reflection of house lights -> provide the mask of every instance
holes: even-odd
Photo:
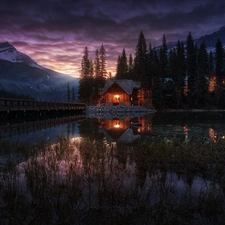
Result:
[[[121,126],[118,124],[117,124],[113,127],[118,128]]]
[[[209,129],[209,136],[210,140],[214,142],[215,143],[216,143],[216,139],[217,137],[214,131],[214,129],[210,128]]]

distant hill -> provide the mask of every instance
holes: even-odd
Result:
[[[76,93],[77,97],[78,79],[65,74],[59,73],[49,69],[43,67],[39,65],[27,55],[17,51],[15,47],[7,42],[2,42],[4,43],[0,43],[0,90],[4,90],[10,92],[27,95],[38,100],[67,101],[67,85],[69,81],[71,88],[74,84]]]
[[[207,50],[210,51],[214,52],[215,50],[216,43],[219,38],[222,43],[223,43],[223,46],[225,46],[225,26],[223,26],[217,31],[210,34],[205,35],[200,37],[200,38],[195,39],[195,38],[193,35],[194,40],[198,47],[203,41],[205,42],[207,46]],[[169,42],[168,41],[167,46],[169,50],[177,46],[177,41],[175,42]],[[186,44],[186,40],[179,40],[181,41],[185,44],[184,45]],[[160,49],[161,46],[157,46],[156,49]]]
[[[211,34],[205,35],[194,41],[198,44],[196,45],[199,45],[204,41],[206,44],[208,48],[215,48],[216,43],[219,38],[220,40],[223,44],[225,47],[225,26],[222,27],[217,31]]]

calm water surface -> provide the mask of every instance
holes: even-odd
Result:
[[[38,127],[30,122],[28,127],[21,125],[17,127],[13,124],[4,124],[0,125],[1,140],[10,140],[16,143],[26,141],[35,143],[43,139],[53,146],[56,141],[62,134],[72,140],[69,148],[62,147],[52,148],[36,154],[35,157],[23,155],[23,150],[12,158],[12,154],[3,154],[1,148],[0,165],[0,177],[12,177],[18,176],[14,185],[17,190],[22,190],[24,196],[29,192],[28,202],[40,201],[35,196],[39,194],[41,190],[46,190],[45,195],[49,205],[56,201],[52,191],[57,185],[62,188],[66,184],[71,185],[72,180],[80,193],[76,198],[79,203],[79,209],[82,213],[86,209],[103,207],[111,211],[111,203],[118,214],[126,212],[131,208],[145,200],[145,205],[159,204],[163,203],[165,207],[171,202],[183,204],[186,195],[192,199],[196,196],[203,197],[199,194],[205,192],[220,193],[224,184],[223,175],[218,182],[214,175],[210,176],[208,172],[202,172],[184,171],[181,166],[163,164],[155,162],[148,163],[141,151],[132,152],[132,146],[138,146],[139,141],[146,137],[162,137],[162,141],[168,141],[175,136],[181,140],[204,138],[206,142],[216,142],[220,138],[225,138],[225,112],[159,112],[140,117],[107,119],[95,118],[84,118],[78,121],[71,119],[69,123],[60,124],[56,121],[50,125],[45,124]],[[60,204],[64,207],[71,207],[62,205],[70,200],[66,199],[74,188],[73,187],[63,194]],[[5,178],[0,181],[3,189],[9,187]],[[35,185],[39,187],[44,178],[47,182],[44,187],[33,189]],[[13,172],[11,165],[15,165],[17,172]],[[123,200],[123,196],[130,196],[128,200]],[[109,196],[115,196],[109,202]],[[74,144],[77,139],[80,144]],[[7,205],[7,198],[3,204]],[[54,204],[50,208],[54,210]],[[10,170],[6,169],[9,164]],[[79,178],[79,182],[74,180]],[[123,205],[128,204],[128,208]]]
[[[81,123],[71,119],[70,122],[49,127],[41,127],[34,129],[32,125],[29,125],[29,129],[19,128],[21,126],[12,123],[4,124],[3,121],[0,125],[0,140],[8,139],[14,141],[19,141],[23,140],[34,142],[43,139],[48,140],[53,142],[58,136],[63,135],[72,138],[74,137],[93,136],[98,139],[105,139],[109,142],[119,143],[132,143],[142,136],[161,136],[165,138],[177,137],[182,140],[193,138],[203,138],[215,141],[219,138],[225,138],[225,112],[213,112],[158,112],[144,116],[128,118],[100,119],[102,118],[90,118],[82,119]],[[14,126],[14,129],[9,128]]]

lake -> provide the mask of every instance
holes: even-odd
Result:
[[[110,142],[118,142],[131,143],[139,138],[143,136],[161,136],[165,138],[177,137],[183,140],[191,138],[204,138],[209,139],[212,141],[216,141],[216,139],[225,137],[225,112],[217,111],[213,111],[209,112],[158,112],[143,116],[138,117],[105,119],[97,118],[89,118],[81,117],[83,118],[72,117],[68,120],[60,123],[61,118],[55,118],[52,125],[46,127],[46,125],[42,126],[34,125],[27,121],[25,121],[18,123],[9,122],[0,124],[0,140],[7,139],[14,141],[25,140],[34,142],[42,138],[53,141],[60,135],[65,135],[71,138],[81,136],[96,135],[96,138],[104,138]],[[38,121],[33,121],[33,123],[38,123]],[[29,129],[24,128],[27,125]],[[50,119],[46,120],[48,123]]]
[[[0,163],[0,207],[4,209],[0,215],[3,224],[11,224],[15,221],[21,224],[151,224],[223,224],[225,216],[225,173],[224,162],[225,154],[223,141],[225,134],[225,112],[160,112],[138,117],[108,119],[104,118],[88,118],[76,116],[57,118],[51,118],[41,121],[25,121],[15,124],[7,122],[1,124]],[[10,139],[11,145],[6,141]]]

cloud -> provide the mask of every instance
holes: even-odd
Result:
[[[168,42],[170,41],[185,40],[189,31],[191,31],[194,38],[213,32],[223,25],[225,18],[224,10],[225,4],[222,0],[215,1],[209,0],[186,0],[182,1],[178,0],[160,0],[156,1],[142,0],[106,0],[40,0],[32,1],[26,0],[20,1],[10,0],[6,1],[2,0],[0,7],[0,41],[9,41],[19,50],[29,55],[40,64],[61,72],[79,75],[79,69],[84,47],[87,46],[90,52],[90,57],[94,58],[94,53],[103,43],[107,52],[108,65],[111,70],[115,69],[117,57],[121,53],[123,48],[126,48],[127,54],[134,53],[139,33],[142,30],[148,42],[151,41],[152,45],[157,45],[161,44],[163,34],[165,34]]]

